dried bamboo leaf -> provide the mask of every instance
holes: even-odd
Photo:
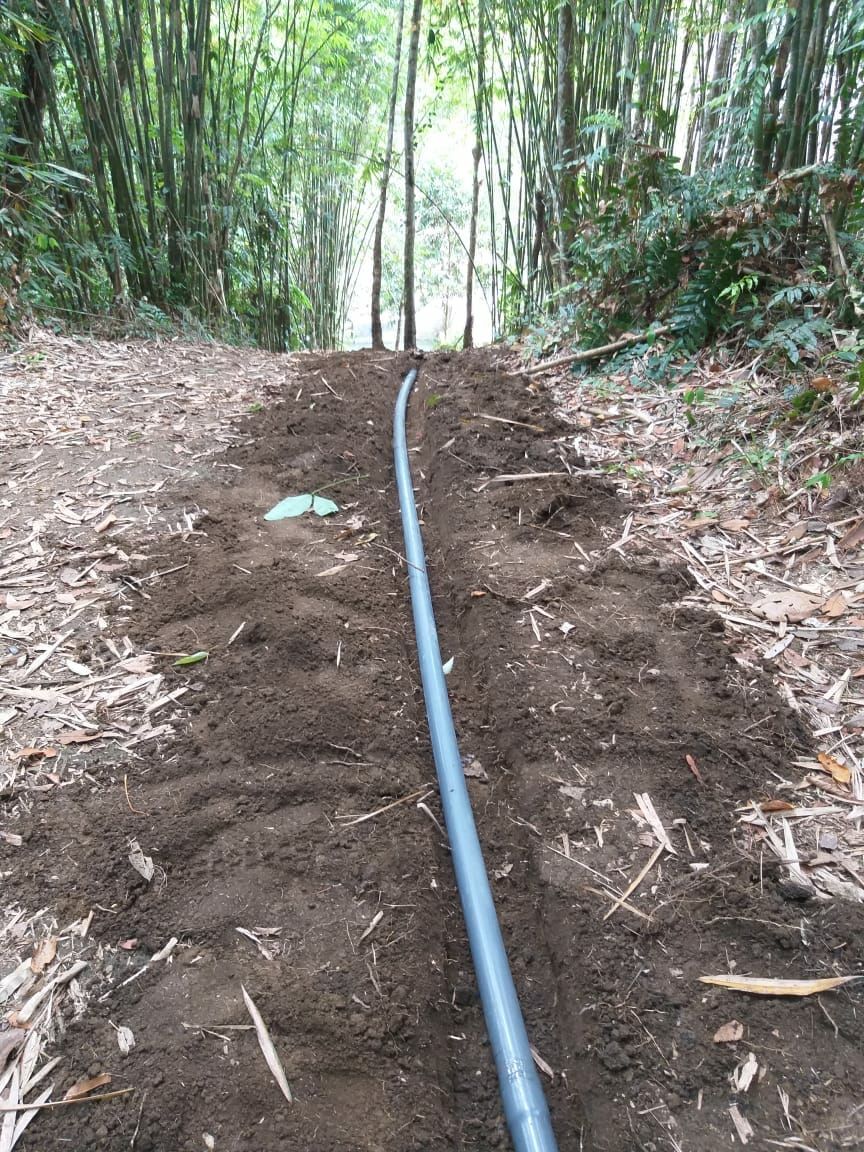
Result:
[[[260,1048],[273,1077],[285,1098],[289,1103],[293,1103],[293,1097],[279,1057],[265,1024],[254,1002],[242,984],[241,989],[246,1007],[254,1024]]]
[[[861,977],[852,975],[846,976],[799,980],[719,975],[699,977],[700,982],[733,990],[759,995],[804,997],[835,989]]]
[[[87,1095],[96,1089],[102,1087],[111,1083],[112,1077],[110,1073],[103,1073],[96,1076],[78,1081],[68,1089],[63,1098],[66,1100],[73,1100]]]

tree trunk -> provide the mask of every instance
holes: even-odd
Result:
[[[759,86],[753,97],[752,130],[752,142],[754,181],[757,187],[761,187],[765,180],[767,172],[767,156],[765,144],[765,116],[766,84],[760,80],[760,70],[765,66],[767,47],[767,0],[751,0],[749,16],[752,22],[752,58],[751,69],[755,84]]]
[[[568,283],[570,251],[575,238],[573,219],[575,195],[575,161],[576,143],[574,109],[573,50],[573,10],[570,0],[562,0],[558,13],[556,118],[558,250],[558,280],[561,287]]]
[[[477,87],[475,95],[475,140],[472,152],[473,169],[471,209],[469,231],[467,276],[466,283],[466,318],[462,341],[463,350],[473,348],[473,290],[475,271],[480,182],[479,171],[482,152],[483,122],[483,103],[485,96],[485,48],[486,26],[485,0],[478,0],[477,79]]]
[[[696,167],[701,168],[709,166],[720,159],[717,136],[720,128],[721,114],[718,104],[720,98],[727,86],[730,63],[735,40],[736,18],[736,7],[735,0],[730,0],[723,18],[723,23],[718,40],[711,79],[703,112],[702,129],[697,158]]]
[[[398,13],[395,52],[388,115],[387,137],[379,196],[379,205],[373,244],[372,298],[371,305],[371,337],[373,349],[384,350],[381,314],[382,253],[388,187],[392,160],[395,114],[399,83],[405,0],[400,0]]]
[[[48,97],[48,85],[51,73],[50,39],[46,25],[46,15],[41,4],[36,4],[36,17],[39,22],[39,28],[29,36],[23,56],[18,88],[20,95],[15,104],[15,126],[7,148],[10,159],[35,162],[38,158],[43,136],[43,126]]]
[[[404,294],[405,323],[404,330],[404,348],[410,349],[416,348],[415,279],[415,181],[414,126],[416,82],[423,0],[413,0],[407,69],[404,126],[405,176]]]

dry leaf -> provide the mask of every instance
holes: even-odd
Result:
[[[582,787],[567,785],[560,785],[559,792],[566,797],[580,803],[583,801],[586,789]]]
[[[775,996],[807,996],[831,990],[858,978],[854,976],[834,977],[802,980],[720,975],[699,977],[700,982],[752,994]]]
[[[550,1078],[554,1082],[555,1075],[554,1070],[532,1045],[530,1048],[532,1058],[538,1069]]]
[[[243,985],[240,986],[247,1009],[254,1024],[260,1048],[270,1071],[288,1103],[293,1103],[293,1097],[284,1072],[281,1062],[259,1011]]]
[[[119,1049],[124,1056],[128,1054],[135,1045],[136,1041],[133,1033],[131,1029],[125,1026],[117,1028],[116,1034]]]
[[[729,532],[739,532],[749,527],[750,521],[742,518],[740,519],[731,519],[720,523],[720,528]]]
[[[759,808],[764,813],[781,812],[794,810],[795,805],[785,800],[779,799],[771,799],[764,802],[760,803]]]
[[[718,1028],[713,1037],[713,1042],[718,1044],[725,1043],[733,1043],[738,1041],[743,1037],[744,1027],[742,1023],[737,1020],[732,1020]]]
[[[703,783],[703,779],[697,762],[693,756],[689,753],[685,755],[685,760],[690,770],[699,783]]]
[[[842,591],[835,591],[830,597],[822,606],[822,611],[824,615],[832,618],[836,618],[844,614],[848,607],[848,603]]]
[[[82,730],[75,730],[64,733],[57,737],[57,742],[62,745],[66,745],[79,744],[91,742],[102,738],[103,734],[100,730],[95,732]]]
[[[755,1054],[750,1052],[745,1061],[734,1069],[730,1077],[734,1091],[738,1093],[746,1093],[760,1069]]]
[[[808,593],[787,589],[782,589],[770,594],[752,605],[752,611],[770,621],[778,623],[786,620],[792,623],[800,622],[812,615],[819,607],[822,602],[821,597]]]
[[[107,1073],[103,1073],[94,1077],[78,1081],[70,1087],[62,1099],[69,1100],[77,1099],[87,1095],[96,1089],[110,1084],[112,1080],[111,1074]]]
[[[829,773],[836,782],[842,784],[848,784],[851,779],[851,772],[849,768],[827,753],[820,752],[817,755],[818,762],[825,771]]]
[[[734,1124],[739,1138],[742,1144],[746,1145],[753,1136],[754,1131],[748,1120],[743,1116],[737,1106],[734,1105],[729,1107],[729,1112]]]
[[[9,1027],[4,1030],[0,1031],[0,1073],[3,1070],[10,1055],[26,1038],[28,1034],[27,1030]]]
[[[31,970],[35,973],[40,973],[54,960],[57,950],[57,940],[53,937],[49,937],[39,942],[36,947],[30,961]]]
[[[864,518],[851,527],[837,543],[837,548],[842,551],[850,550],[858,547],[864,543]]]
[[[144,854],[137,840],[132,840],[130,844],[129,861],[135,870],[149,883],[152,879],[155,872],[155,867],[152,858]]]
[[[58,753],[56,749],[49,747],[27,747],[20,750],[18,754],[19,759],[36,759],[40,758],[47,759],[56,757]]]
[[[485,782],[488,780],[488,776],[480,761],[474,758],[465,764],[463,769],[465,777],[477,779]]]

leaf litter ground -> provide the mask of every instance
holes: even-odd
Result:
[[[407,358],[369,354],[284,358],[178,345],[118,346],[43,337],[2,364],[4,403],[44,424],[48,465],[9,494],[8,549],[13,602],[3,623],[6,752],[0,855],[6,913],[2,933],[1,1104],[130,1089],[127,1096],[50,1110],[0,1113],[0,1148],[221,1149],[483,1149],[508,1146],[445,845],[419,691],[390,461],[390,410]],[[725,639],[736,620],[708,611],[701,595],[716,569],[676,554],[677,536],[641,554],[626,545],[651,507],[600,472],[606,432],[554,416],[552,398],[483,353],[427,358],[409,419],[412,455],[453,705],[473,801],[522,1000],[562,1149],[725,1149],[736,1142],[822,1150],[861,1146],[860,984],[837,980],[862,972],[864,916],[837,851],[856,870],[857,775],[826,771],[816,751],[849,765],[847,749],[814,744],[809,709],[775,688],[770,668]],[[263,513],[288,496],[326,489],[339,513],[266,522]],[[4,478],[20,485],[27,453],[42,447],[9,418],[2,431],[18,455]],[[93,434],[136,385],[143,389],[138,444],[127,419]],[[118,508],[69,482],[102,466],[106,492],[139,492]],[[753,995],[740,977],[801,981],[798,996]],[[814,866],[804,828],[823,827],[840,843]],[[57,380],[80,423],[67,439]],[[266,410],[237,426],[230,419],[264,399]],[[156,490],[167,462],[184,469]],[[69,730],[94,739],[62,744]]]

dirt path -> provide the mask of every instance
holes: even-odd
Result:
[[[303,359],[297,391],[244,425],[245,441],[226,455],[231,481],[178,492],[178,504],[205,507],[204,536],[153,548],[147,570],[189,566],[162,579],[124,624],[152,653],[210,651],[209,661],[171,672],[192,701],[187,734],[143,756],[132,774],[88,782],[33,810],[25,828],[29,864],[14,877],[23,897],[44,902],[46,883],[67,920],[94,910],[90,1003],[58,1044],[66,1058],[60,1088],[103,1070],[136,1092],[123,1100],[47,1113],[34,1122],[20,1146],[47,1152],[77,1148],[237,1152],[508,1148],[446,847],[430,815],[440,818],[417,674],[391,471],[390,410],[407,358],[354,355]],[[804,736],[765,678],[742,674],[711,620],[676,606],[685,586],[678,569],[627,565],[611,550],[625,512],[612,489],[585,475],[546,399],[497,371],[490,352],[426,358],[410,418],[412,457],[443,647],[455,662],[448,681],[473,801],[532,1041],[549,1074],[545,1077],[561,1152],[668,1148],[712,1152],[740,1140],[738,1123],[752,1125],[754,1147],[862,1148],[860,994],[855,985],[813,1000],[758,999],[699,984],[700,975],[723,973],[808,977],[860,971],[864,957],[861,908],[804,899],[735,819],[735,806],[763,798]],[[255,999],[282,1058],[296,1103],[280,1098],[248,1026],[240,985]],[[323,487],[341,507],[338,516],[263,523],[261,514],[285,495]],[[663,853],[633,794],[648,794],[675,851]],[[157,867],[149,884],[127,862],[133,838]],[[748,1092],[729,1081],[752,1052],[759,1069]],[[655,862],[624,907],[603,918],[650,858]],[[740,1042],[714,1043],[716,1029],[736,1018],[743,1026]],[[116,1028],[131,1028],[136,1046],[120,1057]],[[170,959],[147,963],[172,937],[178,940]],[[406,800],[362,824],[346,819]],[[543,480],[494,481],[530,472],[554,473]]]

